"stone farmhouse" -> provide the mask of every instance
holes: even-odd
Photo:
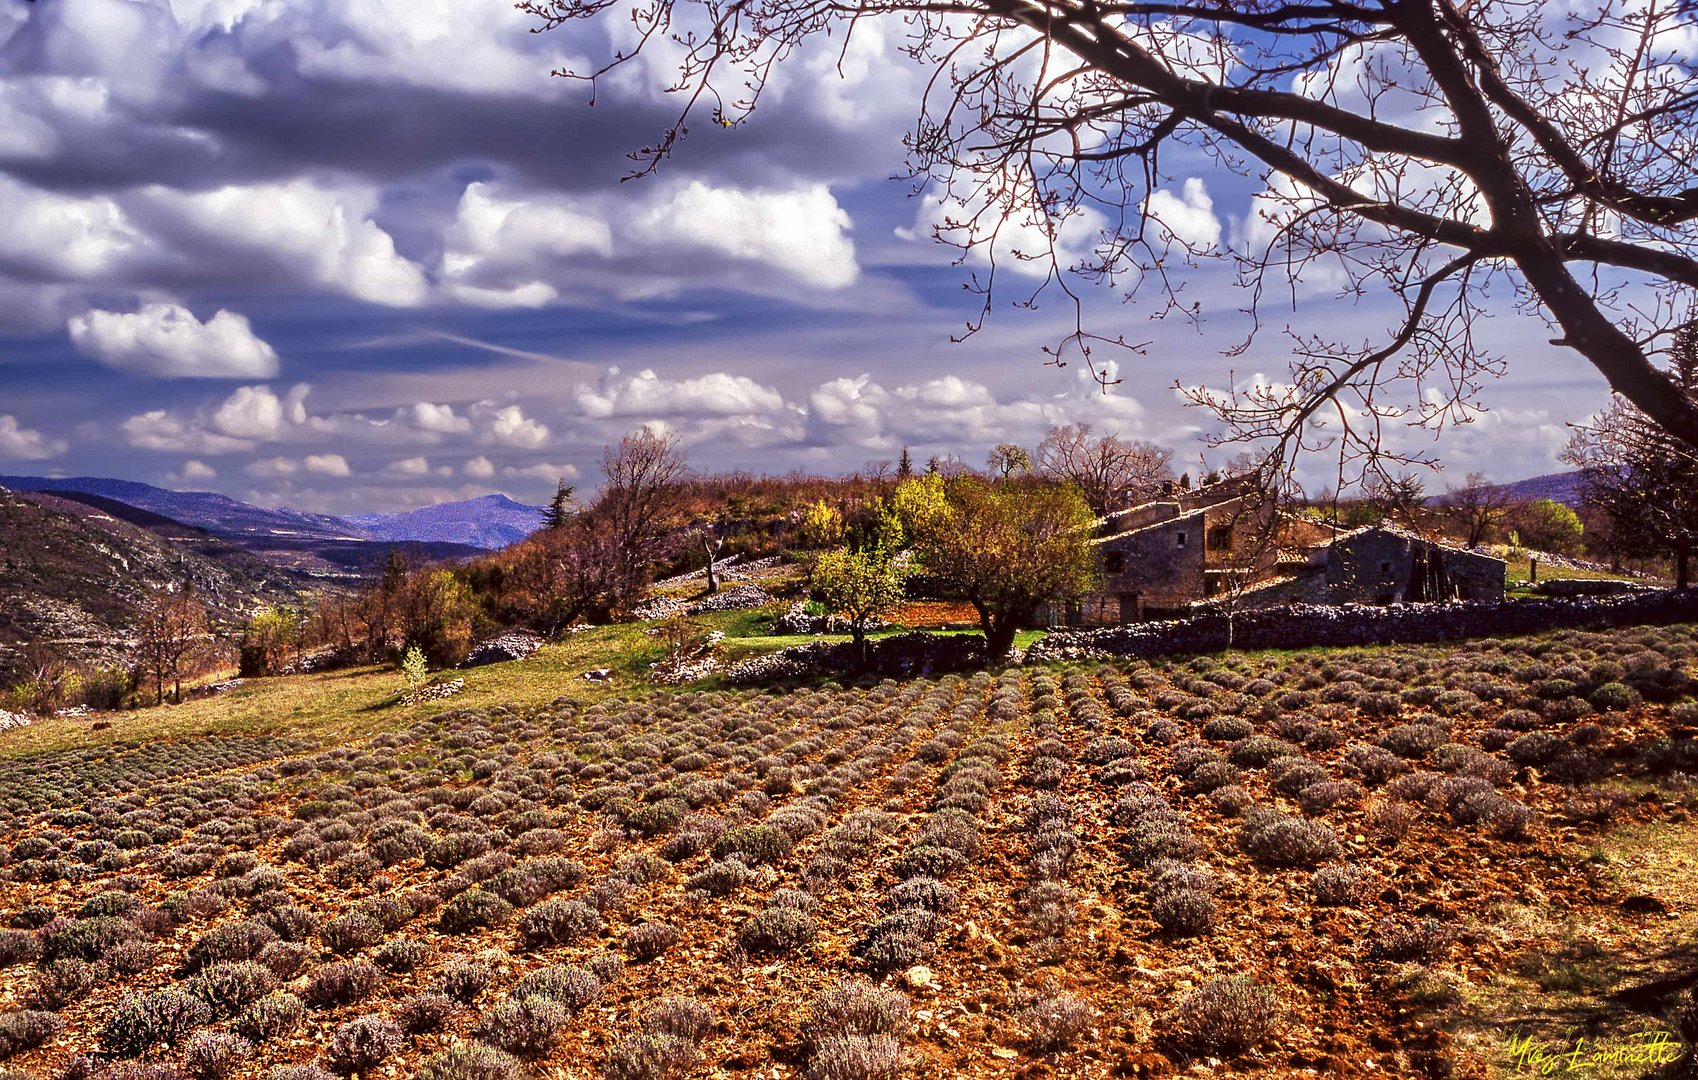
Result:
[[[1386,604],[1408,600],[1503,599],[1506,575],[1503,561],[1440,543],[1391,526],[1376,526],[1340,534],[1334,527],[1281,512],[1265,499],[1249,478],[1230,478],[1194,491],[1171,488],[1159,499],[1099,518],[1093,542],[1099,553],[1103,587],[1070,604],[1052,604],[1042,617],[1048,626],[1106,626],[1182,615],[1195,605],[1226,600],[1259,607],[1294,602]]]

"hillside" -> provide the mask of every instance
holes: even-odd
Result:
[[[223,551],[216,558],[86,504],[41,494],[22,494],[0,489],[0,647],[33,640],[56,643],[75,656],[110,657],[131,637],[134,618],[153,598],[188,581],[218,619],[233,620],[260,601],[292,599],[300,584],[288,575],[238,551]],[[156,523],[160,529],[189,533],[182,524]]]
[[[213,492],[177,492],[134,481],[87,477],[59,478],[20,476],[0,476],[0,487],[23,492],[73,493],[113,500],[228,538],[260,538],[364,539],[339,518],[284,509],[265,509]]]
[[[54,1077],[95,1051],[164,1071],[222,1061],[231,1080],[264,1080],[275,1067],[316,1065],[367,1076],[520,1080],[525,1077],[1079,1078],[1213,1076],[1505,1077],[1521,1075],[1510,1036],[1539,1052],[1632,1048],[1641,1032],[1681,1032],[1698,912],[1691,871],[1695,630],[1688,626],[1412,647],[1286,651],[824,683],[781,692],[657,689],[629,668],[613,690],[582,678],[645,639],[639,628],[604,627],[546,647],[527,661],[467,671],[453,705],[397,702],[395,673],[368,669],[246,682],[217,697],[107,718],[53,718],[0,734],[0,835],[14,910],[6,987],[12,1069]],[[1648,1071],[1604,1062],[1588,1074],[1625,1080]]]

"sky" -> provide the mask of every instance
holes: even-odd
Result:
[[[1155,304],[1102,288],[1084,295],[1092,327],[1148,344],[1107,364],[1120,381],[1106,392],[1077,364],[1048,366],[1041,348],[1064,335],[1073,312],[1053,297],[1029,311],[1004,292],[982,333],[954,342],[978,308],[958,252],[931,237],[940,201],[904,178],[903,144],[922,77],[875,24],[857,32],[846,53],[806,52],[787,63],[750,122],[726,130],[700,122],[658,174],[626,182],[630,151],[654,141],[676,113],[663,56],[627,67],[597,92],[548,73],[607,53],[603,27],[541,33],[505,0],[0,0],[0,472],[119,477],[323,512],[383,512],[498,491],[541,502],[561,477],[593,489],[603,446],[643,424],[675,434],[696,470],[845,473],[911,450],[917,459],[952,454],[976,466],[999,441],[1034,445],[1052,424],[1076,422],[1169,446],[1184,469],[1231,453],[1206,447],[1211,418],[1181,404],[1173,384],[1218,386],[1287,368],[1286,324],[1366,341],[1396,318],[1385,298],[1340,299],[1317,285],[1284,307],[1246,355],[1223,356],[1247,331],[1242,297],[1224,260],[1176,270],[1204,318],[1151,320]],[[1565,426],[1605,404],[1603,383],[1535,321],[1506,310],[1484,331],[1510,356],[1509,374],[1485,390],[1490,410],[1427,448],[1448,466],[1427,485],[1439,491],[1476,469],[1501,482],[1558,470]],[[1160,184],[1171,218],[1221,250],[1241,241],[1258,182],[1179,157]]]

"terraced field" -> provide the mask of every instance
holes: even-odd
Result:
[[[1583,1022],[1594,1038],[1698,1025],[1690,996],[1691,926],[1675,879],[1632,877],[1614,854],[1619,836],[1686,827],[1698,768],[1698,634],[1679,628],[1424,648],[1219,657],[1117,666],[1038,669],[774,692],[688,692],[452,712],[352,745],[319,745],[259,733],[27,755],[0,763],[0,1052],[12,1077],[311,1080],[329,1074],[496,1080],[521,1077],[763,1077],[1301,1075],[1463,1076],[1513,1072],[1500,1035]]]

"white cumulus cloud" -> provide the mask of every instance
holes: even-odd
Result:
[[[272,346],[255,335],[246,316],[220,309],[204,323],[182,305],[159,302],[144,305],[138,312],[123,313],[94,309],[72,317],[67,324],[70,340],[79,351],[114,369],[163,378],[205,377],[214,378],[273,378],[279,371],[279,358]]]
[[[50,437],[37,430],[23,427],[13,414],[0,414],[0,459],[23,460],[43,460],[61,455],[69,448],[64,440]]]
[[[304,465],[307,472],[312,474],[329,477],[347,477],[351,475],[350,465],[342,455],[330,453],[308,455],[304,460]]]

